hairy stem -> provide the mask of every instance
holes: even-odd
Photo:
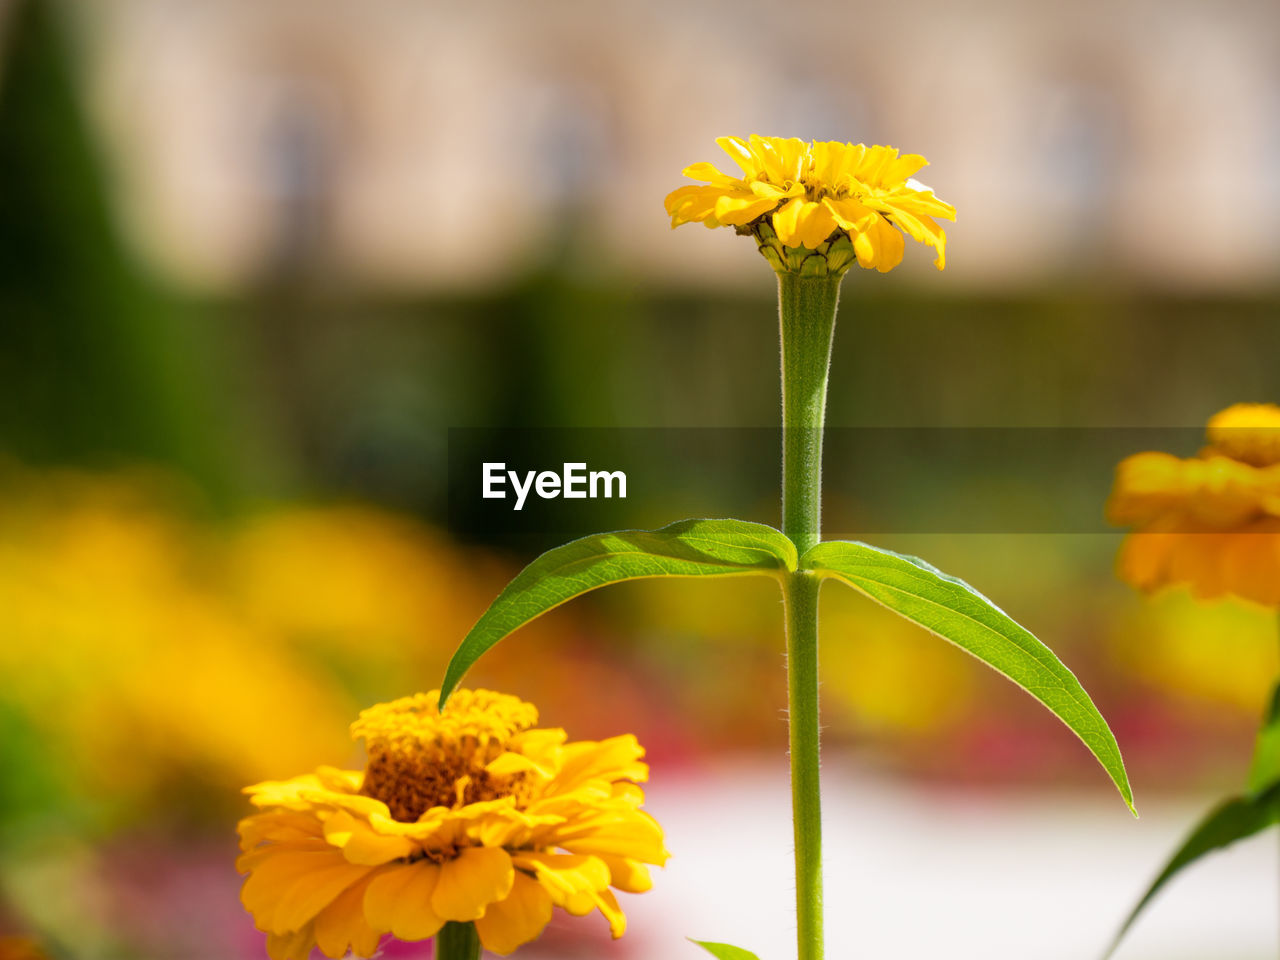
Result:
[[[829,365],[840,279],[779,274],[779,298],[781,337],[783,456],[783,530],[802,555],[820,540],[822,436]],[[818,579],[803,569],[791,575],[784,585],[787,641],[789,736],[796,869],[798,960],[823,960],[823,932],[818,665]]]

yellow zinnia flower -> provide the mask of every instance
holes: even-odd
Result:
[[[1136,528],[1122,546],[1118,566],[1120,578],[1144,591],[1181,583],[1202,600],[1231,595],[1273,607],[1280,606],[1280,408],[1273,405],[1238,404],[1216,414],[1208,423],[1209,445],[1194,458],[1182,459],[1159,452],[1138,453],[1121,462],[1108,506],[1108,517],[1113,523]]]
[[[474,923],[483,947],[504,955],[541,934],[555,905],[578,917],[600,909],[616,939],[625,931],[625,918],[610,888],[641,893],[652,885],[645,863],[661,865],[667,858],[661,827],[641,809],[648,768],[637,740],[629,734],[597,742],[567,742],[563,729],[536,729],[537,709],[517,698],[484,690],[458,690],[441,713],[437,709],[438,691],[408,697],[362,711],[351,734],[366,741],[369,762],[363,772],[321,768],[314,773],[245,789],[262,811],[240,821],[242,902],[268,936],[268,951],[273,960],[306,960],[315,945],[328,957],[373,956],[384,933],[409,942],[431,938],[449,921]]]
[[[931,189],[911,178],[927,161],[921,155],[899,155],[897,148],[835,142],[817,142],[753,135],[746,141],[736,137],[720,137],[716,142],[741,168],[742,178],[726,175],[710,163],[696,163],[684,169],[683,174],[707,185],[680,187],[667,196],[665,205],[673,226],[699,221],[708,227],[729,226],[755,237],[762,253],[778,272],[844,273],[855,257],[860,266],[886,272],[901,263],[904,250],[903,233],[936,249],[938,270],[945,267],[945,233],[933,218],[955,219],[955,208],[935,197]]]

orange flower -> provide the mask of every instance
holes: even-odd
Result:
[[[1184,460],[1159,452],[1138,453],[1121,462],[1107,510],[1112,523],[1135,528],[1123,545],[1118,559],[1119,577],[1137,588],[1149,591],[1171,585],[1186,585],[1197,598],[1208,599],[1231,595],[1272,607],[1280,606],[1280,406],[1237,404],[1215,415],[1208,424],[1209,445],[1196,457]]]
[[[537,709],[515,698],[485,690],[458,690],[440,714],[437,690],[369,708],[352,726],[353,736],[365,738],[370,758],[364,772],[327,768],[285,781],[258,784],[245,790],[263,812],[241,820],[241,870],[248,872],[241,899],[267,937],[272,960],[306,960],[315,945],[328,957],[373,956],[384,933],[409,942],[434,937],[447,922],[472,923],[487,950],[504,955],[541,934],[555,905],[578,917],[599,910],[607,919],[614,938],[622,936],[627,922],[612,891],[643,892],[652,884],[645,864],[662,864],[667,857],[660,825],[640,809],[648,770],[641,747],[629,734],[599,742],[567,742],[563,729],[536,729]]]

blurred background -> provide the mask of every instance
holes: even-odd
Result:
[[[1280,401],[1280,10],[1251,1],[1031,4],[616,3],[251,0],[5,0],[0,7],[0,958],[224,960],[266,955],[237,898],[234,828],[243,784],[361,760],[345,729],[361,707],[435,685],[454,646],[497,591],[534,553],[587,531],[720,512],[776,523],[774,446],[742,440],[778,417],[774,280],[745,239],[690,227],[671,234],[660,203],[689,162],[718,159],[715,135],[759,133],[898,144],[933,161],[921,177],[960,210],[944,275],[921,249],[888,278],[855,270],[844,285],[828,419],[837,428],[1025,428],[1175,436],[1189,455],[1207,416],[1234,401]],[[827,513],[967,579],[1052,645],[1096,699],[1123,746],[1144,819],[1133,822],[1079,742],[1027,697],[954,650],[845,591],[823,595],[829,941],[832,956],[1095,957],[1193,816],[1242,782],[1258,717],[1278,670],[1274,617],[1243,605],[1135,596],[1111,575],[1118,536],[1100,525],[1112,457],[1092,459],[1068,491],[1013,442],[957,463],[906,442],[888,463],[829,464]],[[634,730],[654,761],[651,803],[675,856],[650,895],[627,898],[632,932],[611,944],[601,921],[556,921],[527,957],[697,957],[683,936],[733,941],[776,959],[793,949],[781,612],[771,583],[634,583],[589,596],[534,623],[482,661],[469,681],[522,695],[578,740]],[[1168,889],[1117,955],[1128,960],[1252,960],[1276,955],[1280,867],[1273,835],[1204,862]],[[460,503],[456,478],[479,435],[524,468],[555,467],[590,436],[629,454],[635,498],[546,516]],[[927,508],[948,490],[981,491],[1005,505],[1071,499],[1071,518],[931,528]],[[893,522],[851,480],[856,472],[894,489]],[[694,427],[705,449],[655,440]],[[721,437],[749,456],[713,457]],[[387,956],[427,957],[422,944]]]

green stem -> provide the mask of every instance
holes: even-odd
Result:
[[[446,923],[436,936],[434,960],[479,960],[481,953],[480,941],[474,924],[469,922],[455,922],[451,921]]]
[[[794,542],[801,556],[820,540],[822,438],[828,373],[840,279],[779,274],[783,423],[783,532]],[[796,873],[798,960],[822,960],[823,944],[818,657],[818,579],[803,569],[791,575],[784,584],[787,641],[789,733]]]

